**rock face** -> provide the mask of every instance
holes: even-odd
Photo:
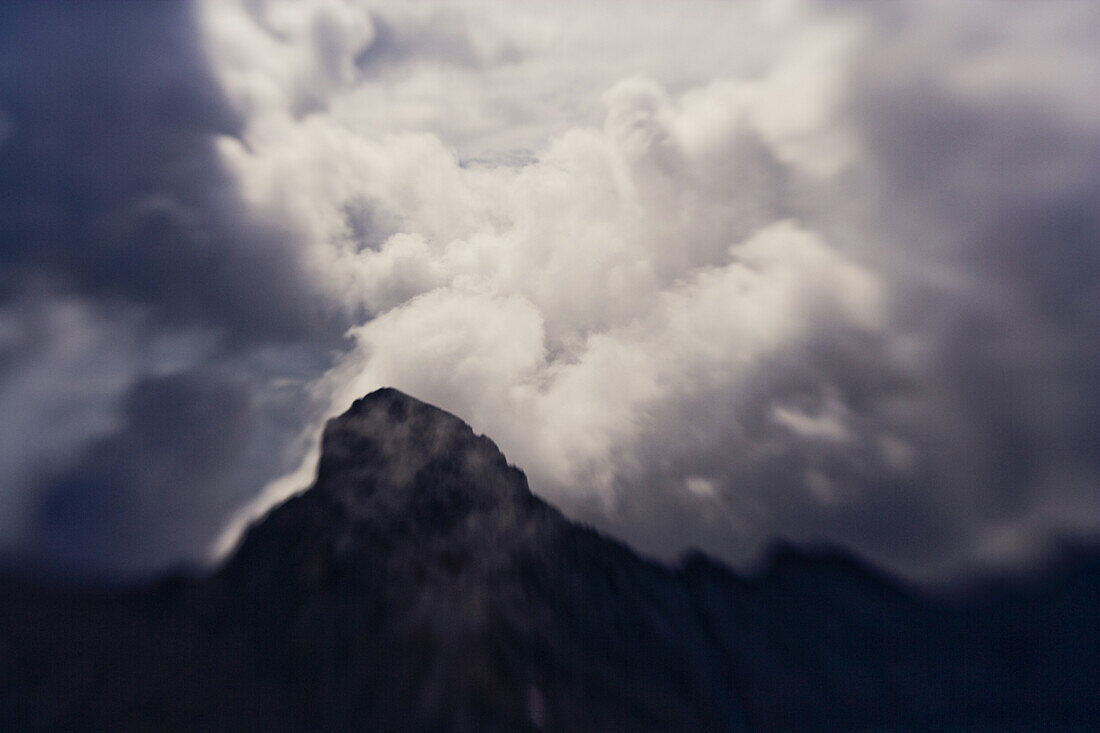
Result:
[[[275,667],[307,669],[317,718],[336,728],[359,725],[455,730],[600,730],[697,728],[727,729],[737,724],[739,711],[716,673],[723,659],[701,627],[681,622],[695,611],[668,571],[638,559],[630,551],[566,521],[560,513],[530,493],[523,473],[509,465],[496,446],[453,416],[390,389],[361,399],[325,429],[317,481],[312,489],[277,509],[247,536],[240,550],[214,581],[238,605],[233,616],[246,619],[265,639],[279,639],[284,628],[295,626],[295,645],[309,651],[274,660]]]
[[[749,580],[698,554],[674,570],[642,559],[624,546],[570,522],[529,491],[523,473],[508,464],[496,446],[451,415],[393,390],[379,390],[326,426],[316,484],[253,526],[235,555],[210,577],[175,577],[146,587],[112,591],[50,588],[10,579],[0,585],[0,728],[7,730],[375,730],[492,731],[1090,729],[1100,722],[1100,559],[1088,553],[1071,558],[1041,586],[993,591],[957,603],[921,598],[845,556],[777,551],[767,571]]]

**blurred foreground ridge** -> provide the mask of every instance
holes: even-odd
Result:
[[[492,443],[454,416],[388,388],[367,395],[326,426],[316,485],[272,511],[248,533],[237,553],[212,576],[175,577],[135,589],[110,591],[51,587],[15,577],[0,580],[0,730],[353,730],[494,731],[789,730],[1090,730],[1100,726],[1100,557],[1086,551],[1067,556],[1042,582],[997,589],[955,603],[920,597],[847,557],[778,550],[764,573],[747,579],[698,554],[673,570],[636,556],[629,548],[569,521],[529,491],[525,478]]]

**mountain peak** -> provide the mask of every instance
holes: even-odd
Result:
[[[510,466],[496,446],[453,415],[390,388],[369,394],[327,425],[316,486],[275,508],[253,527],[233,558],[214,575],[107,593],[43,589],[0,580],[0,730],[148,730],[171,720],[180,729],[445,731],[794,730],[1097,729],[1100,644],[1094,609],[1100,604],[1095,558],[1043,588],[986,593],[970,602],[931,602],[887,581],[846,555],[776,547],[767,572],[749,582],[698,553],[673,572],[569,520],[530,493],[522,472]]]
[[[446,508],[448,514],[531,500],[531,495],[523,472],[509,465],[498,447],[487,437],[476,434],[470,426],[452,414],[391,388],[382,388],[355,401],[346,412],[328,422],[323,433],[321,457],[315,491],[336,499],[357,516],[400,511],[408,516]]]

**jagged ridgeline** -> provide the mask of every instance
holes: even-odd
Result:
[[[110,591],[54,587],[14,578],[3,579],[0,600],[0,728],[7,730],[387,730],[399,731],[1094,730],[1100,722],[1100,558],[1087,552],[1068,557],[1038,585],[1005,587],[955,602],[926,598],[842,555],[779,550],[761,574],[745,578],[698,554],[672,569],[643,559],[623,545],[573,523],[529,491],[523,472],[509,465],[497,447],[454,416],[387,388],[368,395],[327,425],[315,486],[278,507],[250,530],[233,558],[209,577],[175,577],[137,588]]]

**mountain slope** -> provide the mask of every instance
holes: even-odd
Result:
[[[1088,728],[1100,720],[1100,563],[1092,554],[1078,557],[1042,588],[1004,590],[955,604],[922,599],[846,557],[779,550],[765,573],[749,580],[698,554],[674,570],[642,559],[624,546],[569,521],[529,491],[525,479],[492,444],[455,417],[393,390],[379,390],[326,426],[316,484],[274,510],[249,531],[237,553],[214,574],[114,592],[50,588],[8,579],[0,590],[0,721],[6,729],[529,730],[868,730]]]

